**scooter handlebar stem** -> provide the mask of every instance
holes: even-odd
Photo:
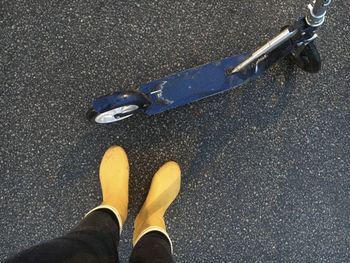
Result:
[[[333,0],[314,0],[313,3],[308,5],[309,11],[307,15],[306,16],[306,20],[309,25],[313,27],[317,27],[321,26],[324,22],[326,13],[332,1]]]

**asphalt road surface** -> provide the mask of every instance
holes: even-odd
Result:
[[[125,1],[76,0],[64,1],[24,1],[2,0],[0,4],[0,90],[1,94],[0,205],[0,260],[38,242],[62,235],[80,221],[83,215],[99,203],[101,199],[98,177],[98,166],[104,151],[112,144],[122,145],[129,154],[131,169],[130,211],[121,240],[119,251],[121,262],[126,262],[130,253],[133,221],[146,195],[153,174],[162,163],[170,159],[178,161],[182,167],[183,177],[181,194],[167,214],[168,229],[174,243],[176,262],[347,262],[350,257],[350,64],[349,1],[335,1],[316,42],[324,60],[322,71],[315,75],[307,74],[286,62],[277,65],[261,78],[239,89],[152,117],[138,115],[114,125],[96,126],[86,121],[85,112],[93,98],[117,90],[136,89],[139,84],[160,78],[171,73],[253,49],[306,11],[306,1],[222,1]]]

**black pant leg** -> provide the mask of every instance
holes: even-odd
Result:
[[[171,251],[171,246],[166,236],[160,232],[155,231],[148,233],[139,240],[133,250],[130,259],[129,263],[174,263],[172,256]]]
[[[4,262],[7,263],[50,263],[60,263],[64,262],[71,263],[97,263],[118,262],[117,248],[119,241],[119,224],[114,214],[110,211],[106,209],[101,209],[93,212],[85,218],[70,232],[64,236],[38,245],[23,251]]]

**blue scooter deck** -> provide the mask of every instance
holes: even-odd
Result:
[[[240,74],[228,75],[226,73],[228,69],[233,68],[249,56],[249,52],[245,54],[228,57],[218,61],[170,75],[164,78],[141,85],[139,91],[148,95],[151,100],[151,105],[145,110],[145,114],[152,115],[181,106],[207,97],[219,93],[223,92],[229,89],[237,87],[243,84],[248,80],[247,76]]]

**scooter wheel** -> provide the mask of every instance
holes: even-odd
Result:
[[[321,58],[316,46],[313,42],[312,42],[307,45],[304,48],[300,54],[301,55],[295,56],[293,53],[288,56],[288,59],[293,63],[306,72],[311,73],[316,73],[320,71],[321,67]]]
[[[130,117],[134,114],[149,106],[150,102],[147,97],[143,94],[138,92],[132,91],[126,92],[117,92],[110,95],[105,96],[95,99],[93,103],[93,107],[88,110],[86,114],[88,120],[95,123],[100,124],[107,124],[112,123],[123,120]]]

